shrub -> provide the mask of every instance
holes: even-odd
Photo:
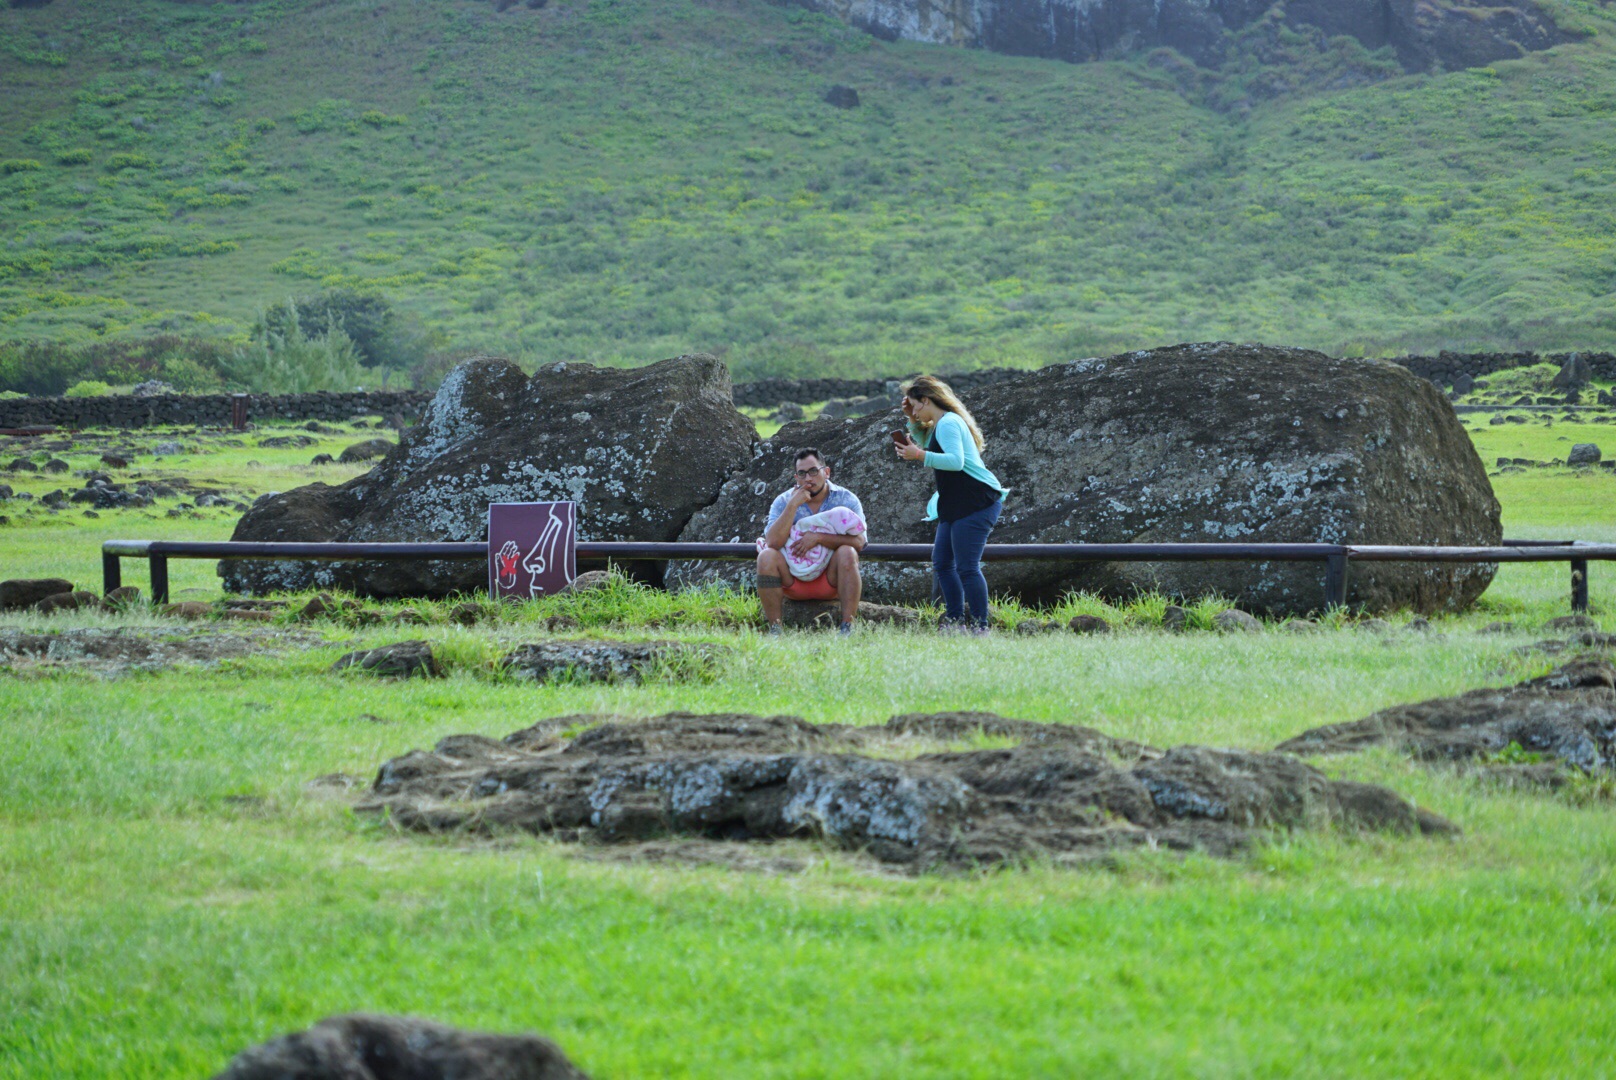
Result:
[[[57,154],[56,159],[57,163],[63,165],[77,165],[88,164],[93,160],[94,154],[92,150],[84,148],[65,150]]]
[[[256,324],[253,342],[237,351],[222,363],[227,380],[250,391],[262,393],[304,393],[325,390],[339,391],[355,389],[365,376],[353,339],[338,325],[330,325],[322,334],[310,335],[303,331],[296,302],[290,300],[261,314]]]
[[[40,170],[44,167],[41,162],[33,159],[7,159],[0,162],[0,172],[9,175],[23,172]]]
[[[91,380],[84,380],[76,383],[65,391],[63,396],[75,398],[106,396],[112,394],[112,388],[107,382]]]
[[[109,156],[105,167],[108,172],[114,172],[126,169],[148,169],[153,167],[154,163],[152,159],[143,154],[133,153],[120,153]]]

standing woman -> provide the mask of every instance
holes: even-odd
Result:
[[[986,467],[982,459],[983,437],[973,417],[947,384],[932,376],[921,376],[904,385],[902,408],[908,419],[909,438],[895,447],[900,458],[921,462],[934,470],[936,492],[928,504],[926,520],[937,522],[932,561],[946,607],[945,623],[986,632],[989,618],[987,584],[979,562],[990,533],[999,518],[1006,489]],[[971,621],[967,625],[965,608],[969,605]]]

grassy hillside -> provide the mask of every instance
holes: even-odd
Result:
[[[641,361],[701,348],[725,353],[738,376],[802,370],[811,358],[844,373],[1020,363],[1203,338],[1266,339],[1348,353],[1446,348],[1610,347],[1616,332],[1616,20],[1593,0],[1556,0],[1560,22],[1590,32],[1584,41],[1501,65],[1215,110],[1164,57],[1079,66],[872,39],[823,17],[757,0],[564,0],[497,13],[487,0],[273,0],[247,5],[59,0],[44,9],[0,9],[0,340],[243,333],[263,304],[339,285],[378,289],[461,347],[489,348],[533,360]],[[836,82],[857,88],[862,107],[836,110],[820,98]]]

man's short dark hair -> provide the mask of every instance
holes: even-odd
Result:
[[[812,456],[819,462],[822,467],[828,468],[830,464],[829,460],[815,447],[805,447],[798,450],[794,458],[794,462],[799,462],[805,458]]]

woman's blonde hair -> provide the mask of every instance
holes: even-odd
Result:
[[[905,395],[916,400],[931,400],[941,409],[959,416],[966,424],[980,452],[984,449],[984,440],[977,422],[949,385],[936,377],[928,375],[921,375],[905,383],[901,388]]]

